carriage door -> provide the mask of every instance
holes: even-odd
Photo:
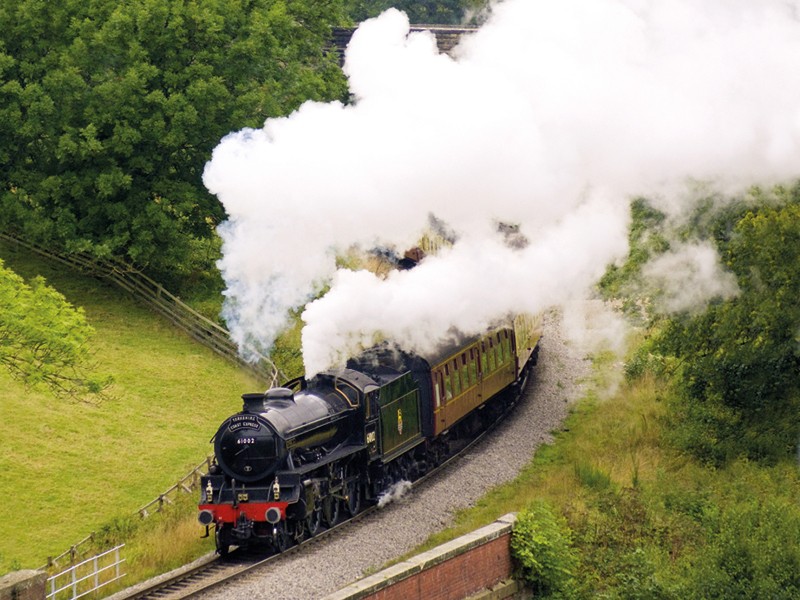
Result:
[[[434,419],[434,430],[435,434],[440,433],[445,427],[446,421],[445,416],[446,408],[446,396],[445,387],[443,379],[443,371],[440,369],[434,372],[434,405],[433,409]]]

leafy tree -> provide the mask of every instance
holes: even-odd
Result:
[[[710,306],[704,314],[695,317],[681,316],[670,320],[659,337],[659,349],[681,361],[680,375],[684,393],[675,413],[685,426],[678,431],[683,443],[708,460],[719,462],[738,455],[759,459],[773,460],[793,452],[800,434],[800,424],[796,417],[800,404],[800,392],[797,375],[800,364],[800,278],[800,204],[793,200],[781,207],[765,206],[750,211],[734,225],[728,240],[720,244],[725,265],[735,273],[741,292],[736,298]]]
[[[643,307],[652,335],[639,349],[625,367],[628,377],[636,377],[648,369],[662,375],[673,373],[679,389],[671,410],[676,426],[671,430],[676,442],[702,458],[718,465],[736,456],[772,461],[793,452],[800,437],[800,423],[796,418],[800,397],[797,374],[800,363],[800,305],[795,301],[800,291],[800,183],[789,189],[778,187],[770,193],[757,189],[750,190],[749,199],[722,203],[712,197],[700,204],[690,220],[679,227],[669,223],[643,200],[633,201],[629,256],[623,265],[609,268],[598,287],[607,297],[619,299],[629,312],[640,317]],[[740,292],[735,298],[713,301],[702,314],[659,315],[650,301],[653,292],[641,278],[643,265],[669,249],[671,240],[707,239],[715,242],[725,267],[735,275]]]
[[[228,132],[248,126],[259,128],[267,117],[289,113],[305,100],[343,97],[346,88],[335,54],[326,52],[331,26],[342,21],[340,0],[145,0],[121,3],[104,0],[45,2],[38,0],[0,0],[0,134],[0,226],[17,228],[36,241],[128,259],[158,275],[169,273],[184,261],[194,239],[212,236],[214,225],[224,216],[221,205],[202,186],[201,174],[215,144]]]
[[[669,249],[669,244],[664,233],[666,216],[651,206],[645,198],[636,198],[631,203],[631,222],[628,235],[629,255],[621,266],[611,264],[597,285],[603,295],[610,299],[621,300],[623,308],[629,315],[638,315],[644,300],[639,284],[641,269],[646,262]]]
[[[60,395],[70,395],[75,396],[87,393],[100,393],[111,383],[111,379],[102,379],[88,374],[91,357],[89,342],[94,330],[87,322],[82,309],[72,307],[60,293],[47,285],[42,277],[34,278],[29,285],[0,261],[0,363],[15,377],[32,386],[44,386]]]

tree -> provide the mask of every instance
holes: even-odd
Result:
[[[224,215],[220,203],[206,191],[201,180],[203,168],[218,140],[234,129],[262,126],[267,117],[287,114],[308,99],[326,100],[345,96],[346,86],[334,53],[326,51],[332,26],[343,19],[339,0],[139,0],[121,3],[108,0],[45,2],[38,0],[0,0],[0,134],[0,226],[20,229],[29,239],[75,251],[87,250],[99,256],[125,258],[157,275],[170,273],[185,260],[193,239],[208,237]]]
[[[0,363],[15,377],[33,387],[44,386],[57,394],[76,396],[88,393],[96,394],[102,392],[111,382],[109,378],[103,379],[90,374],[91,355],[89,341],[95,330],[87,323],[82,309],[74,307],[67,302],[63,295],[47,285],[42,277],[33,278],[28,286],[19,275],[4,266],[0,260]]]
[[[684,315],[671,319],[659,337],[658,349],[680,360],[684,396],[677,406],[677,414],[686,426],[680,430],[685,444],[704,458],[717,462],[741,455],[756,459],[773,460],[794,452],[800,433],[797,411],[800,407],[800,383],[796,377],[800,366],[800,271],[800,205],[794,197],[787,204],[778,208],[766,205],[750,211],[737,221],[729,238],[720,244],[725,263],[735,273],[741,292],[736,298],[714,304],[702,315],[691,317]]]

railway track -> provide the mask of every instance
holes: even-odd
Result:
[[[259,552],[252,550],[233,549],[225,559],[214,554],[210,554],[188,566],[156,579],[127,589],[112,596],[110,600],[181,600],[194,597],[224,583],[235,579],[249,572],[273,563],[277,566],[282,559],[307,549],[312,544],[318,543],[335,535],[355,523],[365,519],[380,509],[380,504],[375,504],[366,508],[356,515],[329,528],[280,553],[274,553],[266,550]],[[505,391],[514,395],[506,408],[491,425],[466,443],[438,466],[410,484],[411,489],[419,489],[431,479],[454,465],[466,452],[477,444],[496,428],[513,410],[523,395],[530,372],[528,368],[524,381],[512,390]]]

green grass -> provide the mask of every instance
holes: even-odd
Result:
[[[115,377],[108,398],[94,404],[56,398],[45,392],[31,391],[0,370],[0,434],[4,443],[0,459],[0,491],[4,497],[4,518],[0,520],[0,573],[19,568],[36,568],[114,519],[126,517],[157,496],[213,451],[208,442],[221,420],[240,407],[240,393],[264,388],[264,384],[222,359],[116,289],[3,245],[0,249],[0,259],[26,279],[40,273],[73,304],[84,308],[89,323],[97,330],[92,342],[98,372]]]

